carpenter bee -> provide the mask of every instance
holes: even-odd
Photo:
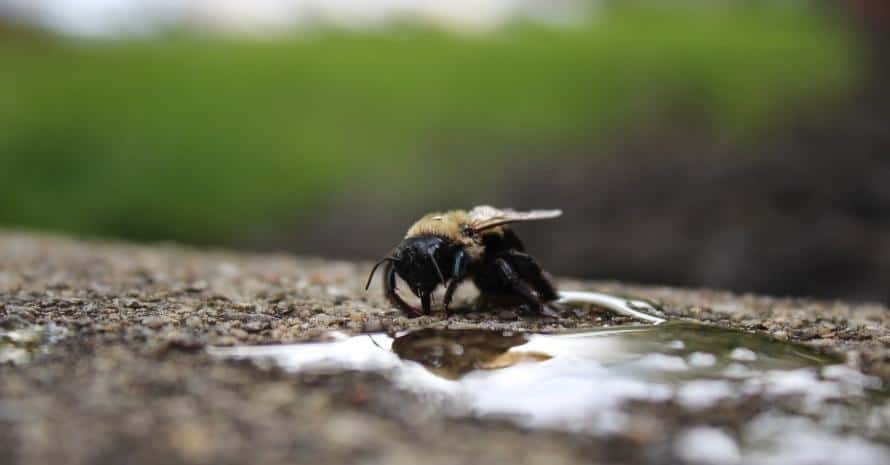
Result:
[[[385,257],[374,265],[365,288],[367,290],[378,267],[385,262],[383,284],[385,297],[408,316],[415,317],[430,313],[432,292],[441,284],[445,289],[443,304],[447,313],[455,290],[464,279],[471,278],[480,292],[480,297],[517,301],[535,313],[551,315],[545,304],[558,298],[557,291],[548,275],[527,252],[519,237],[505,225],[509,223],[556,218],[563,213],[559,210],[536,210],[524,212],[479,205],[469,211],[459,210],[427,214],[411,226],[403,240]],[[422,310],[410,305],[396,292],[396,275],[402,278],[416,296],[420,298]]]

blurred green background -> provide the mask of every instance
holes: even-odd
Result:
[[[567,209],[566,220],[556,230],[536,225],[529,231],[530,245],[556,273],[783,293],[884,298],[877,286],[860,286],[862,280],[882,281],[888,275],[883,246],[869,243],[869,251],[839,249],[842,260],[861,252],[868,258],[851,266],[871,272],[856,285],[828,276],[817,287],[805,284],[820,265],[841,274],[832,260],[791,270],[796,276],[754,280],[749,275],[776,272],[771,261],[800,261],[808,252],[750,263],[750,241],[709,243],[715,237],[745,233],[759,217],[757,199],[763,177],[752,176],[752,166],[793,160],[794,169],[811,162],[818,175],[833,176],[832,164],[853,166],[857,148],[840,141],[822,165],[818,153],[833,142],[803,141],[799,127],[831,128],[856,119],[851,103],[868,90],[877,66],[864,25],[853,10],[812,3],[722,2],[718,5],[687,2],[654,6],[600,3],[589,17],[563,26],[516,19],[492,30],[459,33],[419,22],[403,21],[371,28],[322,27],[260,37],[208,31],[179,24],[147,35],[87,38],[62,34],[10,14],[0,28],[0,191],[0,225],[88,235],[153,241],[160,240],[363,259],[384,254],[418,213],[488,203],[521,208],[547,206]],[[767,224],[762,237],[823,234],[786,215],[773,234]],[[706,205],[697,218],[695,201],[683,200],[658,207],[660,199],[722,198],[722,188],[735,189],[731,202]],[[694,192],[688,179],[721,166],[741,169],[710,178]],[[790,198],[818,199],[825,179],[817,178]],[[694,231],[697,219],[719,218],[719,227],[707,234]],[[781,192],[765,208],[782,204],[785,174],[775,182]],[[750,177],[737,187],[720,180],[737,174]],[[832,249],[838,233],[830,229],[827,245],[820,242],[813,249]],[[602,191],[601,186],[614,182],[634,189]],[[746,212],[734,221],[723,221],[726,211]],[[656,207],[657,229],[638,219],[653,216]],[[766,250],[797,246],[767,241]],[[712,255],[701,266],[700,245]],[[637,216],[608,213],[610,208]],[[676,236],[686,240],[678,251]]]

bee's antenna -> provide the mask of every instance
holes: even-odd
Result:
[[[397,260],[391,257],[385,257],[377,262],[372,269],[369,275],[365,288],[365,290],[368,290],[374,275],[378,267],[383,263],[387,261],[395,262]]]
[[[445,278],[444,277],[441,271],[439,266],[436,261],[434,255],[433,257],[431,253],[430,257],[432,264],[433,262],[434,268],[435,268],[443,286],[443,287],[447,287]]]

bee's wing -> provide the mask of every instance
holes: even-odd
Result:
[[[477,206],[468,212],[469,220],[468,226],[477,232],[508,223],[539,220],[555,218],[562,215],[562,211],[557,209],[551,210],[516,211],[511,209],[500,209],[489,206]]]

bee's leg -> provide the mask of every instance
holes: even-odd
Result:
[[[422,306],[423,314],[429,314],[431,310],[431,293],[423,293],[421,296],[421,302]]]
[[[504,284],[513,292],[521,298],[525,305],[535,313],[544,313],[544,309],[540,301],[529,284],[525,282],[513,267],[503,258],[497,258],[494,262],[495,267]]]
[[[522,279],[531,284],[541,300],[547,302],[559,299],[559,297],[556,289],[547,273],[541,269],[534,257],[525,253],[516,251],[510,251],[506,253],[510,262],[516,270]]]
[[[455,256],[451,279],[445,291],[443,299],[443,304],[447,314],[453,295],[461,281],[466,277],[468,260],[464,251],[459,249]]]
[[[384,278],[383,282],[384,288],[384,294],[391,304],[403,311],[408,317],[417,317],[422,315],[421,311],[410,305],[401,298],[396,291],[396,278],[395,269],[391,262],[387,262],[384,272]]]

